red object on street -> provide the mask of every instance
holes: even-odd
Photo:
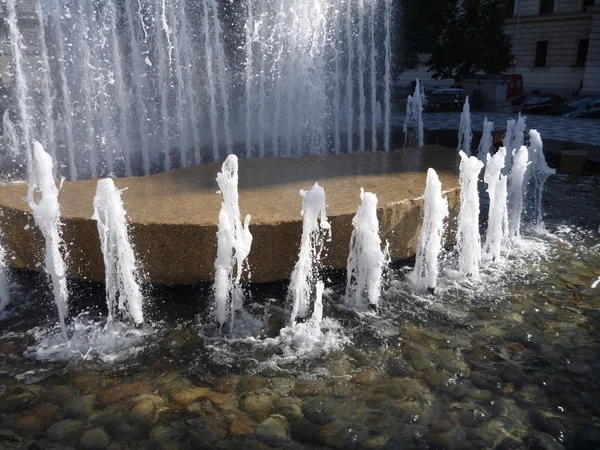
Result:
[[[524,94],[524,90],[523,77],[521,74],[506,74],[509,78],[509,83],[507,91],[507,99],[509,99]]]

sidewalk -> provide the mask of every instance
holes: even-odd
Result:
[[[535,129],[540,132],[544,140],[556,140],[591,145],[600,145],[600,120],[592,119],[581,119],[539,115],[528,115],[526,122],[528,129]],[[423,113],[424,126],[426,130],[458,129],[460,121],[460,112],[455,112]],[[494,122],[496,130],[506,130],[506,121],[512,118],[516,119],[518,114],[496,113],[471,112],[472,130],[481,132],[484,118]],[[392,125],[402,126],[405,114],[392,114]]]

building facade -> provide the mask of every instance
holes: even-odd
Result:
[[[507,0],[507,17],[505,31],[512,39],[515,58],[514,65],[507,73],[518,73],[523,75],[525,92],[536,90],[557,94],[566,98],[578,93],[600,93],[600,0]],[[423,80],[428,88],[443,87],[453,84],[451,80],[431,80],[431,75],[423,65],[416,70],[404,73],[401,77],[402,81],[409,82],[417,77]]]

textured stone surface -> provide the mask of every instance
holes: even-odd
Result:
[[[360,202],[360,188],[376,193],[379,199],[379,214],[383,241],[389,240],[392,257],[398,259],[414,256],[421,219],[427,167],[433,167],[437,170],[454,214],[459,203],[456,151],[438,146],[428,146],[422,149],[406,149],[389,153],[359,153],[289,159],[240,160],[240,206],[242,215],[252,214],[250,229],[254,237],[250,260],[253,282],[269,282],[289,278],[298,255],[302,226],[300,189],[309,189],[316,181],[325,188],[333,237],[329,245],[325,264],[335,268],[345,268],[352,229],[352,219]],[[171,171],[149,176],[115,180],[116,186],[128,189],[123,195],[137,256],[141,260],[149,282],[156,284],[188,284],[213,280],[218,216],[221,203],[215,178],[221,163]],[[69,253],[69,274],[76,278],[104,281],[104,271],[96,224],[92,218],[96,179],[65,183],[60,195],[64,225],[63,233]],[[23,198],[26,194],[25,183],[0,186],[0,225],[4,233],[9,262],[13,267],[41,270],[43,260],[41,235]]]

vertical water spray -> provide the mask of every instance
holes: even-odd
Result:
[[[218,119],[217,115],[216,90],[216,78],[213,67],[213,49],[211,39],[211,32],[209,18],[209,7],[208,0],[203,0],[203,17],[202,21],[203,31],[207,82],[206,86],[210,100],[210,118],[211,132],[213,151],[213,156],[214,160],[218,160],[219,153],[218,144],[219,146],[218,138],[217,123]],[[212,12],[216,15],[216,10]]]
[[[460,122],[458,134],[458,145],[457,150],[462,150],[467,156],[471,157],[471,145],[473,136],[471,126],[471,117],[469,99],[467,95],[464,103],[462,112],[460,118]]]
[[[255,27],[253,13],[252,2],[247,1],[247,17],[245,25],[245,114],[246,136],[246,157],[249,158],[252,156],[252,148],[253,102],[253,81],[252,77],[254,60],[253,44],[255,40]],[[288,142],[287,157],[291,156],[291,143],[290,134],[288,134]],[[290,115],[290,111],[291,105],[288,105],[288,116]],[[291,120],[289,116],[287,121]]]
[[[481,240],[479,230],[479,214],[480,210],[478,186],[479,175],[483,167],[483,163],[475,157],[469,157],[461,150],[459,154],[461,158],[459,183],[461,187],[461,202],[457,230],[457,242],[456,246],[459,257],[459,269],[464,275],[471,276],[476,276],[479,271],[479,267],[481,259]]]
[[[502,175],[502,169],[504,168],[506,149],[502,146],[494,156],[488,154],[487,159],[484,176],[484,181],[487,185],[487,190],[489,198],[488,224],[486,234],[486,238],[483,250],[483,255],[486,259],[495,260],[499,259],[501,255],[502,245],[507,241],[508,233],[507,189],[507,176]]]
[[[362,203],[352,221],[354,229],[351,237],[349,254],[347,265],[346,299],[353,302],[355,306],[359,307],[365,298],[373,309],[378,307],[382,284],[383,272],[388,261],[387,250],[383,251],[381,247],[382,243],[379,234],[379,221],[377,217],[377,208],[378,200],[375,194],[366,192],[361,187],[361,196]]]
[[[505,135],[502,140],[502,146],[506,149],[505,162],[503,172],[504,174],[508,174],[512,165],[512,153],[514,149],[511,146],[514,139],[514,134],[515,130],[516,120],[510,118],[507,122]]]
[[[385,67],[384,80],[385,90],[384,101],[385,105],[384,107],[385,111],[384,116],[384,151],[390,151],[390,133],[391,111],[391,29],[391,4],[392,0],[385,0],[385,16],[384,20],[385,34]]]
[[[160,117],[162,137],[162,150],[164,158],[163,169],[167,171],[171,169],[170,152],[169,109],[169,78],[171,55],[172,50],[170,40],[170,30],[166,18],[166,7],[165,0],[162,0],[161,6],[155,5],[155,20],[154,24],[156,28],[155,33],[157,50],[158,68],[158,85],[160,101]],[[166,60],[168,55],[169,61]]]
[[[434,169],[428,168],[426,186],[424,197],[424,212],[423,221],[418,241],[417,248],[415,266],[411,276],[411,280],[417,290],[434,292],[437,285],[437,280],[439,272],[439,255],[443,247],[444,223],[449,214],[448,202],[442,195],[442,185],[437,174]]]
[[[341,147],[340,135],[341,131],[341,92],[341,65],[340,50],[337,48],[340,38],[341,28],[340,24],[341,20],[341,7],[342,3],[338,0],[334,8],[335,20],[333,39],[331,41],[331,45],[334,56],[334,90],[333,103],[334,125],[334,153],[339,155]]]
[[[6,4],[10,46],[13,58],[14,66],[14,73],[16,89],[16,95],[20,119],[21,145],[25,149],[26,162],[28,171],[30,171],[32,162],[31,137],[31,119],[28,102],[28,86],[23,67],[23,47],[22,36],[18,26],[15,0],[7,0]]]
[[[51,157],[38,142],[34,142],[33,155],[27,200],[32,211],[33,217],[45,240],[45,267],[51,278],[55,302],[58,310],[60,324],[64,338],[67,339],[66,320],[68,314],[68,293],[66,279],[66,264],[63,258],[65,246],[61,233],[60,212],[60,205],[58,199],[59,192],[53,174],[53,162]]]
[[[371,103],[370,107],[371,111],[371,151],[377,151],[377,114],[378,110],[377,103],[377,89],[376,80],[377,76],[376,61],[376,57],[377,53],[375,43],[375,19],[377,2],[372,0],[370,7],[370,19],[369,23],[370,33],[370,91]]]
[[[403,126],[403,131],[405,134],[405,148],[409,143],[409,134],[415,130],[416,130],[417,145],[420,147],[424,146],[424,135],[423,112],[423,99],[419,80],[416,80],[415,90],[413,96],[409,95],[407,99],[406,114]]]
[[[513,151],[513,164],[510,172],[508,176],[508,212],[509,240],[513,242],[517,241],[520,237],[521,220],[523,209],[525,190],[525,175],[529,164],[528,159],[528,149],[524,145],[517,151]]]
[[[303,226],[299,257],[292,274],[288,294],[293,304],[291,318],[291,323],[295,324],[297,320],[306,318],[309,310],[311,294],[318,279],[318,267],[323,249],[325,240],[331,238],[331,227],[327,219],[325,190],[316,183],[310,191],[301,190],[300,194],[303,198],[302,214],[303,218]]]
[[[246,216],[242,225],[239,207],[238,180],[238,157],[230,154],[223,164],[222,171],[217,176],[217,181],[223,200],[219,218],[219,223],[217,237],[217,257],[215,263],[215,280],[213,288],[215,299],[216,319],[221,328],[229,318],[230,331],[233,331],[235,312],[242,308],[243,294],[241,279],[243,273],[247,268],[247,258],[251,250],[252,236],[249,230],[250,215]]]
[[[488,121],[487,117],[484,119],[482,136],[478,147],[477,154],[479,160],[485,164],[488,159],[488,156],[493,147],[493,137],[492,132],[494,128],[494,122]]]
[[[363,152],[365,149],[365,140],[366,116],[365,118],[366,101],[364,83],[364,68],[366,57],[364,42],[364,12],[365,8],[364,4],[364,0],[358,0],[358,33],[357,37],[358,47],[358,64],[359,110],[359,151]]]
[[[354,54],[353,31],[352,27],[353,17],[352,0],[347,0],[346,25],[346,41],[348,57],[346,81],[346,96],[345,100],[346,104],[347,150],[350,154],[353,150],[353,140],[354,110],[353,87],[353,72]]]
[[[554,175],[556,171],[548,166],[543,151],[543,142],[540,133],[535,130],[530,130],[529,134],[530,138],[529,154],[530,162],[529,175],[533,182],[535,225],[539,226],[542,225],[542,200],[545,182],[550,175]]]
[[[121,196],[122,191],[116,187],[112,179],[103,179],[98,181],[96,193],[94,200],[94,214],[92,219],[97,221],[97,226],[104,260],[106,297],[108,309],[107,325],[110,327],[118,314],[131,318],[138,325],[144,322],[143,309],[143,297],[140,286],[140,277],[135,255],[129,236],[126,215]]]

